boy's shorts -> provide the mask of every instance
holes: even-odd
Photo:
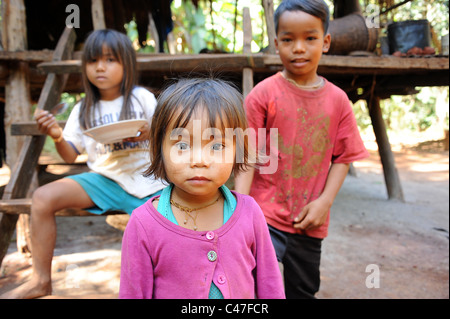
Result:
[[[286,299],[305,299],[314,298],[320,287],[320,263],[322,239],[311,237],[304,235],[289,233],[281,231],[268,224],[270,234],[276,253],[278,261],[283,264]]]
[[[159,191],[143,198],[138,198],[128,193],[114,181],[99,174],[91,172],[88,172],[65,177],[73,180],[80,184],[89,196],[96,206],[85,209],[88,212],[99,215],[111,211],[122,211],[131,215],[132,211],[143,204],[152,197],[159,194],[162,191]]]

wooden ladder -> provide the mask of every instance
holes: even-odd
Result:
[[[10,179],[5,188],[2,199],[0,203],[0,266],[7,251],[10,242],[15,230],[17,221],[20,214],[30,214],[31,199],[26,197],[30,187],[31,182],[37,166],[39,157],[43,148],[46,136],[41,134],[35,129],[25,129],[25,133],[26,137],[16,163],[12,166]],[[48,73],[38,101],[38,108],[49,110],[60,101],[61,95],[69,75],[68,73]],[[74,47],[76,36],[73,28],[66,28],[63,32],[58,42],[54,52],[52,61],[54,62],[71,59]],[[69,209],[58,213],[57,215],[87,215],[87,212],[77,209]]]

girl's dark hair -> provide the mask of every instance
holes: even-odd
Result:
[[[314,16],[321,19],[323,26],[324,30],[324,34],[327,34],[328,30],[330,17],[328,5],[322,0],[283,0],[277,8],[274,14],[275,31],[277,35],[278,29],[279,19],[282,14],[287,11],[302,11],[306,13]]]
[[[236,155],[233,168],[235,173],[241,170],[245,170],[248,164],[248,142],[244,135],[247,128],[247,121],[245,111],[243,107],[243,97],[234,85],[222,80],[211,78],[194,78],[192,79],[182,79],[170,85],[159,95],[157,105],[152,120],[149,136],[151,164],[145,172],[144,176],[153,175],[157,178],[170,182],[166,173],[162,151],[163,141],[166,135],[173,129],[186,127],[194,114],[203,110],[207,112],[211,129],[216,127],[218,118],[223,133],[228,128],[232,128],[235,135]]]
[[[123,104],[120,116],[120,119],[129,119],[132,107],[131,103],[132,91],[136,84],[136,54],[131,42],[126,35],[117,31],[109,29],[94,30],[87,38],[85,42],[82,57],[82,77],[85,93],[85,97],[82,101],[79,120],[82,128],[87,129],[93,126],[92,122],[95,108],[101,97],[98,88],[93,85],[88,79],[86,73],[86,64],[95,59],[103,55],[103,46],[107,47],[118,61],[123,65],[123,78],[120,89],[121,94],[123,97]]]

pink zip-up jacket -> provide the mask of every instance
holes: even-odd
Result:
[[[285,298],[281,274],[263,213],[252,197],[233,192],[237,200],[237,206],[231,218],[216,231],[194,231],[174,224],[159,213],[153,206],[151,199],[133,211],[125,231],[122,245],[121,276],[119,298],[200,299],[207,299],[212,280],[226,299],[272,299]]]

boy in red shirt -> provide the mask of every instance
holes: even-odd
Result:
[[[330,208],[347,174],[350,163],[367,157],[368,153],[361,139],[353,112],[347,96],[342,90],[317,74],[318,65],[322,54],[327,52],[332,39],[327,32],[329,21],[329,10],[324,1],[298,0],[285,0],[279,6],[274,15],[276,34],[275,44],[284,67],[282,71],[262,81],[250,92],[245,101],[249,125],[258,133],[258,128],[265,128],[266,136],[257,135],[259,144],[261,139],[270,146],[271,128],[278,129],[278,154],[270,154],[271,161],[278,159],[278,168],[274,174],[264,174],[263,170],[251,169],[236,176],[236,190],[254,197],[262,209],[268,223],[278,260],[283,263],[286,298],[313,298],[320,285],[320,275],[319,271],[322,241],[327,235]]]

